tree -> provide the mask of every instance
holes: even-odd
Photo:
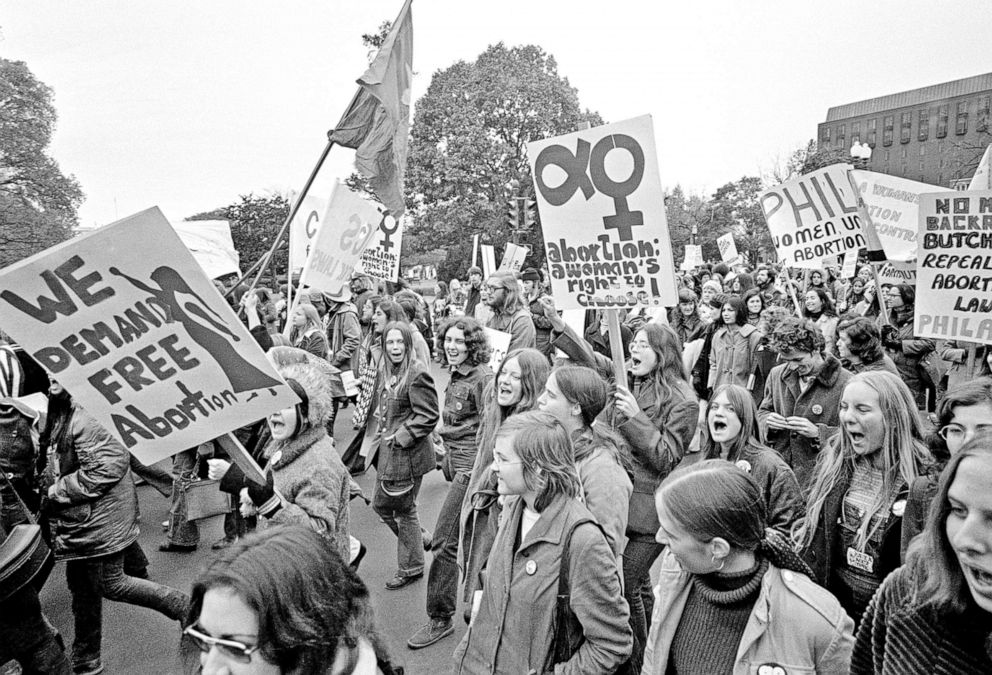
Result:
[[[502,249],[513,236],[504,223],[508,195],[506,186],[514,179],[520,183],[520,197],[533,197],[533,187],[526,155],[526,143],[574,131],[582,121],[603,124],[598,113],[580,110],[577,92],[558,72],[555,58],[533,45],[507,48],[501,43],[491,46],[472,63],[461,61],[434,74],[426,94],[417,102],[411,133],[405,187],[408,211],[414,219],[408,236],[404,235],[403,256],[431,254],[438,262],[440,277],[464,276],[470,263],[473,234],[480,234],[482,242]],[[527,265],[539,266],[544,260],[543,237],[537,216],[535,224],[520,241],[532,249]]]
[[[246,269],[264,256],[271,246],[273,241],[289,214],[290,204],[282,195],[274,195],[266,197],[249,194],[240,196],[239,201],[227,206],[192,216],[186,220],[229,220],[231,227],[232,241],[240,256],[242,271]],[[288,243],[285,237],[274,256],[277,276],[285,274],[288,266]]]
[[[739,253],[748,255],[753,262],[774,255],[774,246],[758,198],[765,188],[763,180],[755,176],[745,176],[738,180],[724,185],[717,189],[710,202],[713,208],[713,216],[707,228],[707,236],[703,243],[704,258],[720,259],[719,250],[715,239],[728,232],[733,233]]]
[[[699,195],[687,195],[679,184],[666,193],[664,199],[667,220],[674,257],[678,263],[686,245],[692,243],[692,233],[694,225],[697,233],[697,242],[703,241],[701,235],[705,236],[704,228],[707,218],[711,218],[704,198]]]
[[[812,139],[804,146],[799,148],[792,153],[785,164],[784,170],[780,168],[772,173],[776,184],[788,181],[797,177],[836,163],[851,163],[850,148],[821,147]]]
[[[0,266],[7,265],[69,238],[78,222],[77,210],[83,199],[83,193],[75,178],[63,174],[56,161],[46,154],[57,119],[50,88],[36,79],[24,62],[0,59]]]

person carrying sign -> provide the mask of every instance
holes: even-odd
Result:
[[[489,292],[488,305],[493,309],[493,314],[486,323],[487,327],[507,333],[511,335],[508,351],[524,348],[536,348],[536,329],[530,311],[520,293],[519,284],[510,272],[498,272],[490,276],[486,287]]]

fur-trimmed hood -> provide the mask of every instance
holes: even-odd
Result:
[[[280,367],[278,371],[283,378],[296,380],[301,386],[308,397],[309,419],[313,426],[323,426],[331,414],[332,408],[332,395],[330,385],[330,373],[310,363],[297,363]]]

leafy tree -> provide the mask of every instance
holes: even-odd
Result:
[[[248,195],[240,195],[239,201],[227,206],[192,216],[186,220],[229,220],[231,227],[232,241],[240,256],[243,271],[260,259],[266,254],[289,213],[291,205],[282,195],[262,196]],[[288,243],[284,237],[282,244],[274,256],[277,276],[285,274],[288,266]]]
[[[78,222],[77,210],[83,199],[83,193],[75,178],[62,173],[56,161],[46,154],[57,118],[50,88],[36,79],[24,62],[0,59],[0,266],[7,265],[69,238]]]
[[[753,262],[775,256],[773,243],[759,203],[759,197],[766,187],[761,178],[754,176],[745,176],[738,180],[724,185],[717,189],[710,202],[713,207],[713,216],[707,227],[706,238],[702,240],[704,258],[719,260],[720,256],[716,238],[728,232],[733,232],[738,250],[742,255],[747,254]]]
[[[710,216],[706,202],[701,195],[687,195],[679,184],[665,193],[665,204],[666,216],[672,245],[673,255],[677,263],[681,261],[685,245],[692,243],[692,232],[695,225],[697,233],[697,242],[701,242],[704,235],[704,225]]]
[[[556,59],[534,45],[507,48],[501,43],[491,46],[472,63],[461,61],[434,74],[426,94],[416,103],[406,174],[407,209],[414,219],[402,246],[405,259],[417,253],[437,260],[440,277],[465,276],[471,259],[472,235],[481,234],[481,241],[501,249],[513,238],[504,221],[507,208],[507,185],[513,180],[519,181],[521,197],[534,196],[525,143],[574,131],[583,121],[602,125],[599,114],[581,110],[576,89],[558,73]],[[534,227],[525,232],[521,242],[532,247],[528,265],[539,266],[543,261],[543,237],[538,216]]]

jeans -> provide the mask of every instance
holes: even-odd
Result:
[[[71,594],[75,631],[72,659],[74,667],[92,666],[100,661],[102,628],[102,599],[124,602],[156,610],[171,619],[179,621],[185,618],[189,599],[184,593],[160,584],[127,576],[123,570],[124,552],[82,560],[69,560],[66,565],[66,577]]]
[[[630,607],[630,622],[634,638],[628,673],[640,673],[647,636],[653,610],[653,596],[650,580],[650,568],[660,554],[664,547],[648,535],[635,535],[628,541],[623,554],[624,595]]]
[[[453,616],[456,610],[459,573],[457,562],[457,554],[459,542],[459,522],[462,504],[469,482],[469,474],[465,472],[457,472],[454,477],[437,519],[432,546],[433,559],[429,570],[427,590],[427,615],[433,619],[446,620]]]
[[[411,482],[406,482],[411,487],[401,495],[391,495],[383,490],[383,481],[377,481],[373,497],[373,509],[398,538],[397,546],[398,576],[415,576],[423,573],[424,561],[423,539],[417,512],[416,501],[423,477],[418,477]],[[386,486],[391,492],[395,492],[399,486],[397,481],[389,481]]]
[[[169,543],[184,546],[196,546],[199,542],[199,531],[197,522],[187,520],[187,509],[186,502],[181,489],[183,482],[187,483],[193,479],[197,461],[197,449],[193,448],[174,455],[172,459],[172,474],[173,478],[169,524],[167,539]]]
[[[69,675],[71,671],[70,662],[54,631],[43,616],[36,590],[29,584],[0,603],[0,666],[11,659],[17,660],[26,675]]]

